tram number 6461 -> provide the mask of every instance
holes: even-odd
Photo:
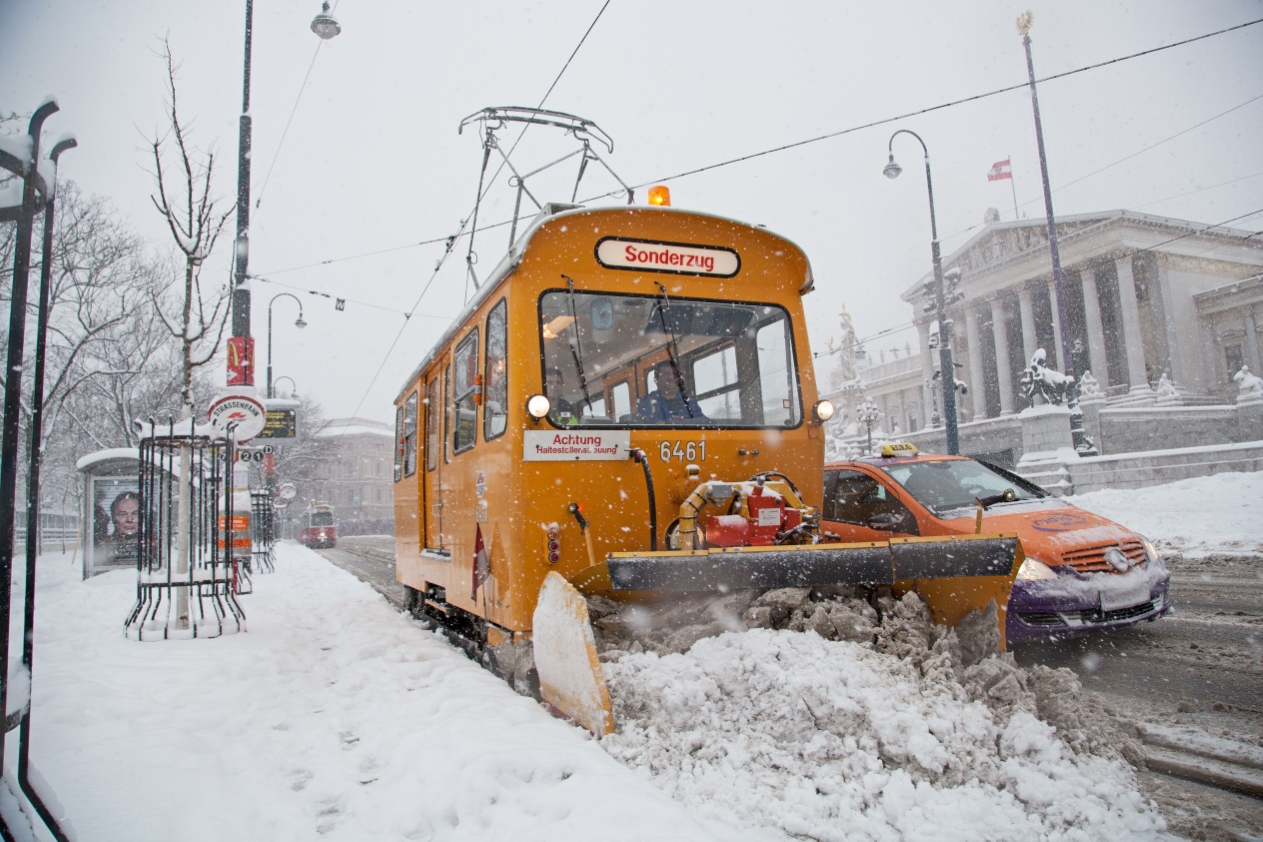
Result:
[[[691,463],[706,460],[706,444],[704,440],[700,442],[676,440],[673,444],[670,440],[660,442],[660,457],[663,462],[668,462],[673,458]]]

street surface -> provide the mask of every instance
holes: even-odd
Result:
[[[1263,557],[1223,557],[1187,560],[1171,558],[1173,615],[1118,632],[1053,644],[1028,644],[1014,647],[1015,658],[1024,666],[1071,667],[1087,689],[1100,693],[1123,719],[1139,723],[1142,736],[1146,725],[1199,733],[1253,749],[1263,748]],[[1263,840],[1263,800],[1148,770],[1137,773],[1144,794],[1159,804],[1172,832],[1190,839]],[[317,550],[325,558],[367,582],[396,607],[403,607],[403,587],[395,581],[394,540],[392,536],[353,536],[340,538],[337,549]],[[1261,774],[1256,766],[1232,767],[1242,774]],[[1202,755],[1189,755],[1189,762],[1197,763]],[[1152,738],[1145,747],[1155,752]]]
[[[1064,643],[1014,646],[1015,658],[1024,666],[1070,667],[1077,673],[1086,688],[1100,693],[1123,717],[1131,721],[1196,732],[1256,748],[1263,746],[1263,557],[1213,557],[1187,560],[1176,557],[1168,560],[1173,573],[1170,588],[1175,614],[1110,634],[1099,634]],[[1158,802],[1174,833],[1194,839],[1263,839],[1263,801],[1151,772],[1138,774],[1146,795]]]

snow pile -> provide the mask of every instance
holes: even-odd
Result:
[[[1139,489],[1107,489],[1065,498],[1068,502],[1116,521],[1148,537],[1162,552],[1192,558],[1214,555],[1263,555],[1263,517],[1260,513],[1260,502],[1263,498],[1263,472],[1223,473]]]
[[[241,599],[249,615],[249,632],[212,640],[136,642],[123,638],[123,622],[135,598],[136,573],[118,570],[81,582],[68,556],[43,556],[39,567],[32,758],[84,837],[96,840],[386,840],[725,839],[752,838],[728,825],[704,822],[601,751],[581,730],[558,720],[383,601],[370,587],[307,549],[282,543],[274,574],[255,576],[254,594]]]
[[[825,640],[814,632],[762,629],[699,639],[686,654],[618,653],[605,666],[619,731],[600,742],[606,750],[706,816],[752,825],[774,826],[791,835],[819,840],[974,839],[1154,839],[1166,825],[1136,791],[1132,773],[1120,755],[1136,756],[1138,747],[1113,728],[1098,707],[1085,702],[1076,678],[1067,670],[1025,672],[1001,655],[964,668],[956,635],[931,626],[922,604],[911,595],[897,604],[888,603],[874,643]]]

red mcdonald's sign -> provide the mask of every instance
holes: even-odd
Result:
[[[253,385],[254,373],[254,340],[250,337],[230,337],[227,342],[227,376],[226,385],[230,386],[243,385]]]

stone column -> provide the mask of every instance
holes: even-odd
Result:
[[[1153,393],[1148,383],[1145,370],[1144,343],[1140,325],[1139,310],[1134,281],[1131,258],[1125,257],[1115,261],[1117,269],[1123,332],[1122,338],[1128,364],[1129,395],[1140,397],[1152,397]]]
[[[1059,317],[1055,284],[1055,280],[1049,280],[1048,285],[1049,300],[1053,327],[1056,360],[1061,371],[1066,372],[1069,367],[1069,361],[1062,358],[1063,349],[1062,336],[1062,328]],[[1082,372],[1074,372],[1077,377]]]
[[[993,319],[993,332],[1001,409],[1001,416],[1014,414],[1013,403],[1013,390],[1008,349],[1008,335],[1002,299],[996,298],[989,301]]]
[[[929,332],[930,324],[927,320],[917,324],[921,353],[921,361],[922,401],[924,408],[932,406],[932,396],[929,391],[934,368],[931,350],[929,346]],[[930,414],[922,414],[922,425],[929,426]]]
[[[898,422],[901,434],[905,434],[909,432],[908,427],[905,398],[903,389],[897,394],[899,418],[898,416]]]
[[[1019,290],[1019,305],[1021,324],[1023,348],[1025,356],[1024,367],[1028,365],[1038,346],[1038,342],[1035,324],[1031,291],[1024,287]]]
[[[974,308],[967,306],[965,310],[969,368],[970,368],[969,384],[972,395],[973,417],[975,421],[986,417],[985,376],[981,351],[980,333],[977,314]]]
[[[1252,373],[1259,375],[1263,370],[1263,363],[1260,359],[1260,350],[1257,325],[1252,306],[1248,304],[1243,315],[1244,329],[1244,342],[1247,362]]]
[[[1108,364],[1098,292],[1098,277],[1104,277],[1104,268],[1084,270],[1081,274],[1086,325],[1089,347],[1090,369],[1104,388],[1110,386]]]

